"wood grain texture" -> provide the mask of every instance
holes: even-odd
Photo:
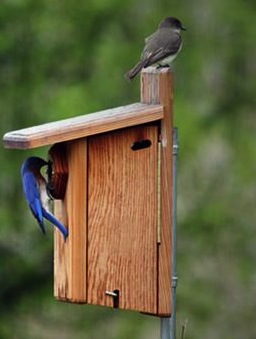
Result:
[[[171,316],[172,287],[172,160],[173,130],[173,73],[169,68],[165,68],[158,70],[151,68],[147,68],[142,70],[141,79],[141,102],[149,104],[159,104],[163,106],[164,110],[164,116],[161,122],[161,128],[160,135],[162,148],[161,161],[161,218],[162,222],[161,233],[161,242],[158,249],[158,314],[161,316]]]
[[[55,231],[54,238],[54,294],[57,299],[80,303],[85,303],[87,300],[87,252],[86,248],[87,244],[87,143],[86,139],[81,139],[67,143],[68,171],[68,181],[65,200],[55,200],[55,215],[66,225],[68,225],[69,235],[65,243],[59,231]]]
[[[88,303],[113,306],[113,297],[105,295],[106,291],[120,290],[119,308],[130,309],[153,314],[157,314],[157,148],[158,126],[141,126],[118,131],[95,137],[90,137],[88,142],[89,148],[89,202],[88,213],[89,217],[88,228]],[[132,143],[145,139],[150,139],[152,143],[150,147],[136,151],[131,150]]]
[[[4,146],[7,148],[20,149],[26,149],[44,146],[56,143],[80,138],[101,133],[126,127],[133,126],[159,120],[163,117],[163,109],[161,105],[150,105],[139,103],[129,105],[115,108],[97,112],[72,118],[44,124],[32,127],[6,133],[3,138]]]

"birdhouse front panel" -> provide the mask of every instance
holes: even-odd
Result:
[[[88,141],[89,156],[88,183],[88,303],[116,307],[130,309],[151,313],[157,313],[157,218],[158,202],[157,198],[158,126],[143,126],[118,131],[98,136],[90,137]]]

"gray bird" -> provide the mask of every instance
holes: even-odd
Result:
[[[165,67],[169,66],[181,50],[182,44],[181,30],[187,30],[183,25],[179,19],[172,17],[167,17],[160,23],[157,30],[151,35],[145,39],[145,46],[143,51],[141,55],[140,61],[130,70],[125,74],[126,79],[132,80],[142,69],[150,66],[155,65],[159,67]]]

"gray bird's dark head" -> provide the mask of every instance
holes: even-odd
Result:
[[[159,28],[172,28],[180,30],[186,30],[186,28],[181,22],[179,19],[172,17],[167,17],[159,24]]]

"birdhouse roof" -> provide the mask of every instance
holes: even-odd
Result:
[[[93,113],[79,116],[54,122],[49,122],[44,124],[9,132],[4,135],[3,140],[5,148],[20,149],[27,149],[39,147],[61,142],[76,139],[123,128],[146,123],[162,119],[163,117],[163,107],[160,105],[155,105],[140,103],[133,104],[100,111]]]

